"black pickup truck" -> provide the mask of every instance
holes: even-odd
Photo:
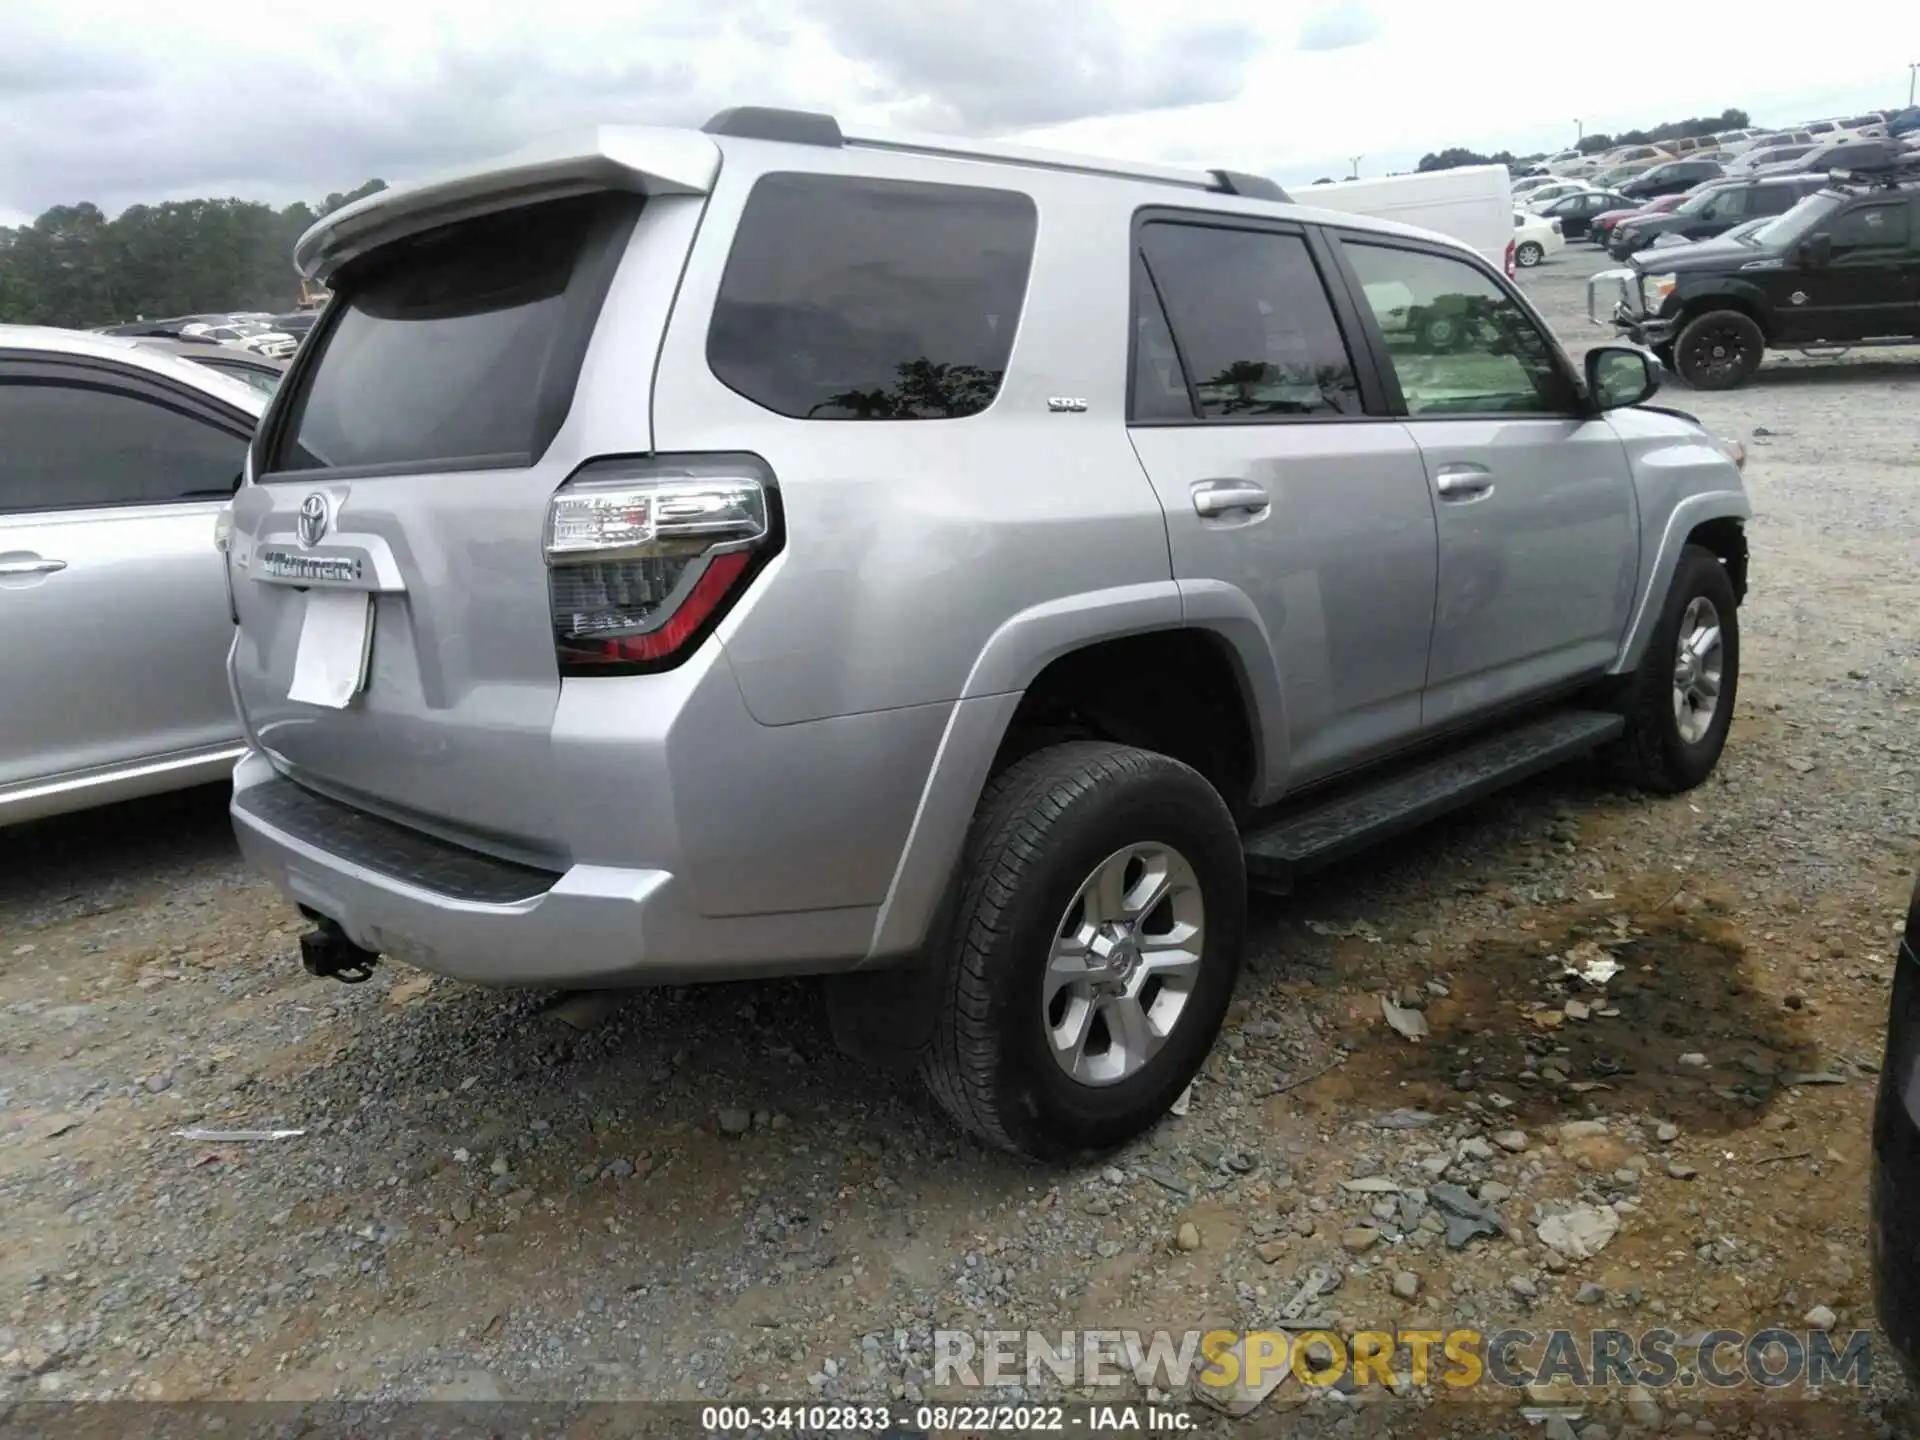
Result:
[[[1769,348],[1824,352],[1862,345],[1920,344],[1920,155],[1865,170],[1834,171],[1827,184],[1763,227],[1731,237],[1641,251],[1622,269],[1601,272],[1588,281],[1588,316],[1652,350],[1665,366],[1697,389],[1734,389],[1752,376]]]

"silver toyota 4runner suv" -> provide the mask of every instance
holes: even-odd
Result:
[[[249,742],[231,805],[243,849],[317,924],[302,946],[310,970],[360,979],[377,954],[484,985],[603,990],[665,982],[826,973],[835,1038],[855,1054],[917,1069],[951,1115],[983,1140],[1038,1157],[1112,1146],[1149,1126],[1187,1086],[1215,1039],[1237,978],[1249,884],[1283,890],[1296,874],[1549,765],[1601,751],[1654,791],[1693,787],[1716,765],[1734,708],[1749,509],[1734,451],[1687,416],[1646,406],[1658,371],[1642,350],[1601,346],[1576,370],[1520,294],[1481,256],[1432,234],[1294,205],[1272,181],[843,130],[828,116],[746,108],[694,130],[611,128],[346,206],[301,238],[296,264],[335,295],[258,433],[225,541],[236,634],[230,676]]]

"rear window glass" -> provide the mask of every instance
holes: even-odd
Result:
[[[306,367],[275,437],[269,471],[531,464],[564,416],[593,318],[611,271],[607,227],[632,214],[632,201],[599,196],[547,203],[442,229],[398,248],[396,253],[377,252],[341,281],[313,363]]]
[[[776,174],[760,178],[749,197],[728,257],[707,339],[708,363],[716,378],[745,398],[782,416],[826,420],[915,420],[966,417],[988,408],[1002,384],[1025,296],[1038,221],[1032,201],[1021,193],[993,189],[822,175]]]

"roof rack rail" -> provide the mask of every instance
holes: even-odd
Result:
[[[1283,203],[1292,203],[1290,196],[1278,183],[1266,177],[1225,169],[1214,169],[1208,172],[1215,183],[1213,188],[1223,193]]]
[[[830,114],[773,107],[742,106],[724,109],[712,116],[701,128],[705,133],[732,138],[762,140],[839,148],[845,143],[837,119]]]
[[[954,136],[845,131],[834,116],[819,112],[744,105],[719,111],[702,126],[703,132],[721,137],[816,145],[829,148],[856,147],[994,161],[1055,170],[1141,180],[1266,201],[1292,203],[1286,191],[1270,178],[1227,169],[1191,171],[1147,163],[1112,160]]]
[[[1911,181],[1920,180],[1920,152],[1909,155],[1892,155],[1877,163],[1857,164],[1829,169],[1828,181],[1835,185],[1850,185],[1893,189]]]

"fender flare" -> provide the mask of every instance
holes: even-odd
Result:
[[[1620,651],[1608,674],[1619,675],[1631,673],[1637,668],[1645,654],[1688,537],[1700,524],[1717,519],[1749,520],[1753,514],[1750,499],[1740,490],[1715,490],[1693,494],[1678,502],[1671,511]]]
[[[1131,635],[1184,628],[1208,630],[1222,642],[1246,701],[1255,754],[1255,801],[1260,801],[1285,778],[1285,712],[1266,627],[1245,593],[1223,582],[1163,580],[1080,594],[1043,602],[1011,616],[987,639],[954,705],[916,808],[905,845],[876,922],[867,962],[872,965],[913,953],[922,944],[949,889],[971,820],[988,780],[991,764],[1027,689],[1050,663],[1084,646]]]
[[[1777,316],[1775,306],[1762,288],[1751,283],[1735,279],[1723,282],[1715,288],[1692,295],[1681,295],[1674,319],[1674,337],[1693,318],[1717,310],[1734,310],[1751,314],[1771,344],[1777,328]]]

